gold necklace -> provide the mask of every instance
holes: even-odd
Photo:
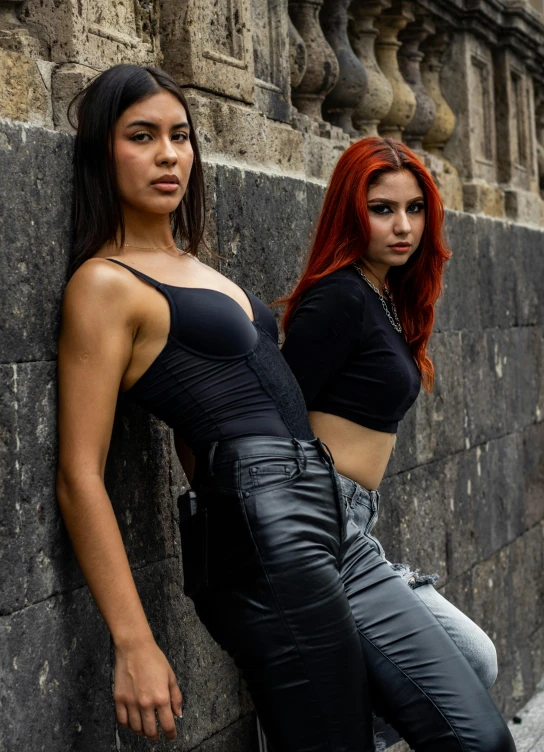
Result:
[[[129,244],[124,243],[121,247],[130,247],[143,250],[166,250],[176,246],[175,242],[165,247],[149,246],[140,246]],[[175,249],[181,252],[181,249]]]

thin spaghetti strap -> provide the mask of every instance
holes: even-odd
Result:
[[[121,262],[115,259],[111,258],[105,257],[105,259],[121,266],[125,268],[134,274],[138,277],[147,282],[156,288],[161,287],[161,283],[136,269]]]

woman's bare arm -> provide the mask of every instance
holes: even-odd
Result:
[[[153,739],[158,738],[155,717],[156,710],[167,738],[176,737],[172,712],[178,715],[181,709],[181,694],[170,666],[155,643],[136,589],[116,519],[104,485],[104,470],[110,442],[119,385],[131,358],[134,333],[137,329],[137,299],[131,284],[103,261],[90,261],[75,273],[66,290],[58,357],[59,375],[59,457],[57,487],[59,504],[83,574],[112,635],[116,650],[115,700],[119,722]]]

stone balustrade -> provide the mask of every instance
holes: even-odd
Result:
[[[250,139],[233,137],[231,156],[248,162],[268,162],[326,181],[339,153],[354,139],[380,134],[404,141],[431,167],[450,207],[539,224],[543,217],[544,0],[474,0],[467,9],[461,3],[432,0],[221,0],[212,6],[209,0],[161,0],[156,0],[125,5],[86,0],[84,14],[75,0],[45,6],[38,0],[3,0],[0,4],[0,65],[7,73],[8,85],[0,96],[0,115],[13,118],[18,109],[10,99],[25,92],[28,101],[19,104],[22,118],[64,130],[69,128],[65,114],[67,102],[96,71],[120,61],[160,64],[191,88],[203,118],[201,128],[209,134],[210,154],[219,140],[224,151],[228,122],[244,123],[241,131],[256,134]],[[12,86],[13,68],[19,62],[24,84]],[[257,133],[265,137],[259,145]]]

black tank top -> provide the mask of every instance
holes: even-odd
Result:
[[[170,309],[170,329],[166,345],[146,371],[125,394],[174,429],[194,452],[200,451],[213,441],[246,436],[272,436],[305,440],[313,438],[303,397],[297,382],[283,358],[277,345],[277,327],[273,314],[261,300],[244,289],[253,309],[253,323],[237,302],[222,292],[201,288],[179,287],[161,283],[115,259],[107,259],[125,268],[160,291],[167,299]]]

